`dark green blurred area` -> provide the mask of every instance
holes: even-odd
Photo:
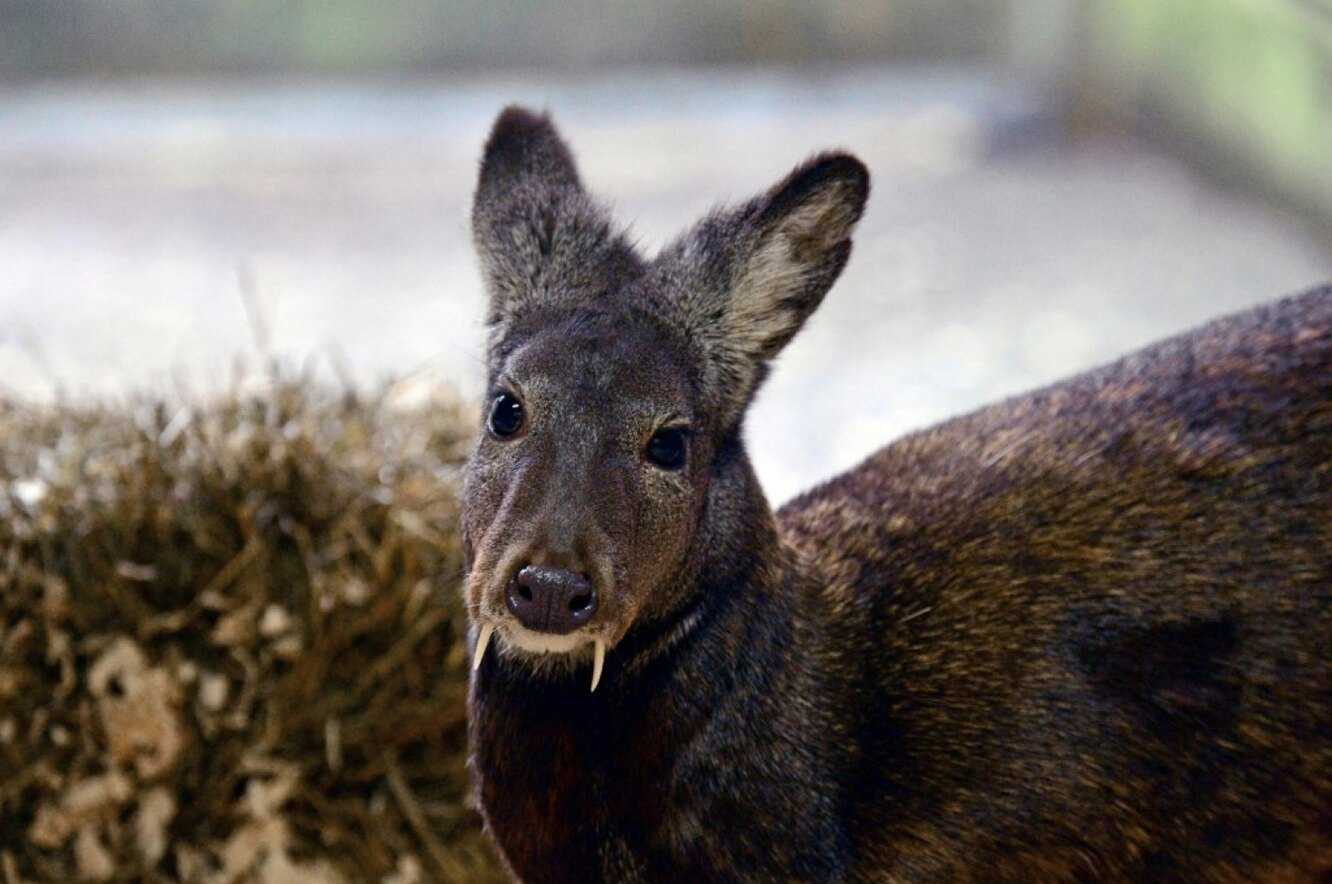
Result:
[[[1136,129],[1177,148],[1216,175],[1242,185],[1252,183],[1318,218],[1324,230],[1332,213],[1332,4],[1317,0],[1101,0],[1087,24],[1089,54],[1077,76],[1096,91],[1089,113],[1096,114],[1098,102]]]
[[[921,62],[979,67],[1027,81],[1048,95],[1072,126],[1129,129],[1175,148],[1218,177],[1257,188],[1317,217],[1321,228],[1332,215],[1332,7],[1327,0],[1062,0],[749,0],[715,4],[697,0],[566,0],[561,3],[398,0],[374,3],[327,0],[276,3],[248,0],[0,0],[0,81],[19,82],[65,77],[182,76],[428,76],[469,71],[606,69],[621,66],[795,65],[820,67],[875,62]]]
[[[71,0],[67,2],[3,3],[6,30],[0,38],[0,72],[23,75],[80,72],[144,73],[287,72],[336,74],[545,67],[573,68],[614,64],[716,64],[742,62],[839,62],[886,57],[970,58],[989,51],[1005,15],[1005,4],[971,0],[876,3],[763,0],[715,4],[689,0],[566,0],[560,3],[397,0],[375,3],[328,0],[276,3],[253,0]]]

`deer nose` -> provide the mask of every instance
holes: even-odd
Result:
[[[587,576],[557,567],[529,565],[522,568],[511,582],[506,593],[506,606],[524,627],[539,632],[566,634],[589,622],[597,608],[597,593]]]

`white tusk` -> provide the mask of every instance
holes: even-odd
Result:
[[[592,677],[591,684],[591,691],[595,692],[600,680],[602,674],[605,656],[606,648],[604,640],[600,639],[594,639],[594,656]]]
[[[473,672],[479,669],[483,660],[486,651],[494,630],[494,625],[490,623],[486,623],[481,626],[474,653],[472,668]]]

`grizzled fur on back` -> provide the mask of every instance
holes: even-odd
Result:
[[[470,699],[473,776],[487,828],[514,876],[524,881],[1307,881],[1332,872],[1332,390],[1332,287],[1224,319],[1080,376],[907,437],[773,514],[750,468],[742,438],[743,414],[777,354],[821,301],[845,264],[869,188],[864,166],[845,153],[819,155],[749,202],[715,211],[652,258],[639,255],[582,186],[571,154],[547,118],[511,108],[496,122],[483,159],[472,224],[489,296],[491,416],[467,471],[463,520],[476,668]],[[596,596],[594,614],[549,631],[523,620],[521,599],[530,573],[559,574]]]

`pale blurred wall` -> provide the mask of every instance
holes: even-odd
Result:
[[[1304,225],[1266,197],[1279,192],[1309,206],[1326,159],[1326,54],[1317,18],[1285,0],[1012,0],[1008,2],[752,3],[712,7],[690,0],[558,5],[381,3],[372,17],[341,0],[287,5],[229,0],[52,0],[28,6],[0,3],[0,391],[45,398],[153,389],[204,392],[234,376],[228,369],[252,344],[239,291],[252,290],[280,354],[366,381],[382,376],[445,377],[479,393],[480,293],[464,221],[481,138],[497,106],[515,100],[554,108],[597,193],[608,194],[650,248],[718,200],[756,192],[808,152],[836,143],[858,152],[875,171],[875,197],[838,290],[786,354],[751,418],[757,470],[777,501],[903,432],[1095,364],[1204,319],[1332,277],[1328,214]]]

